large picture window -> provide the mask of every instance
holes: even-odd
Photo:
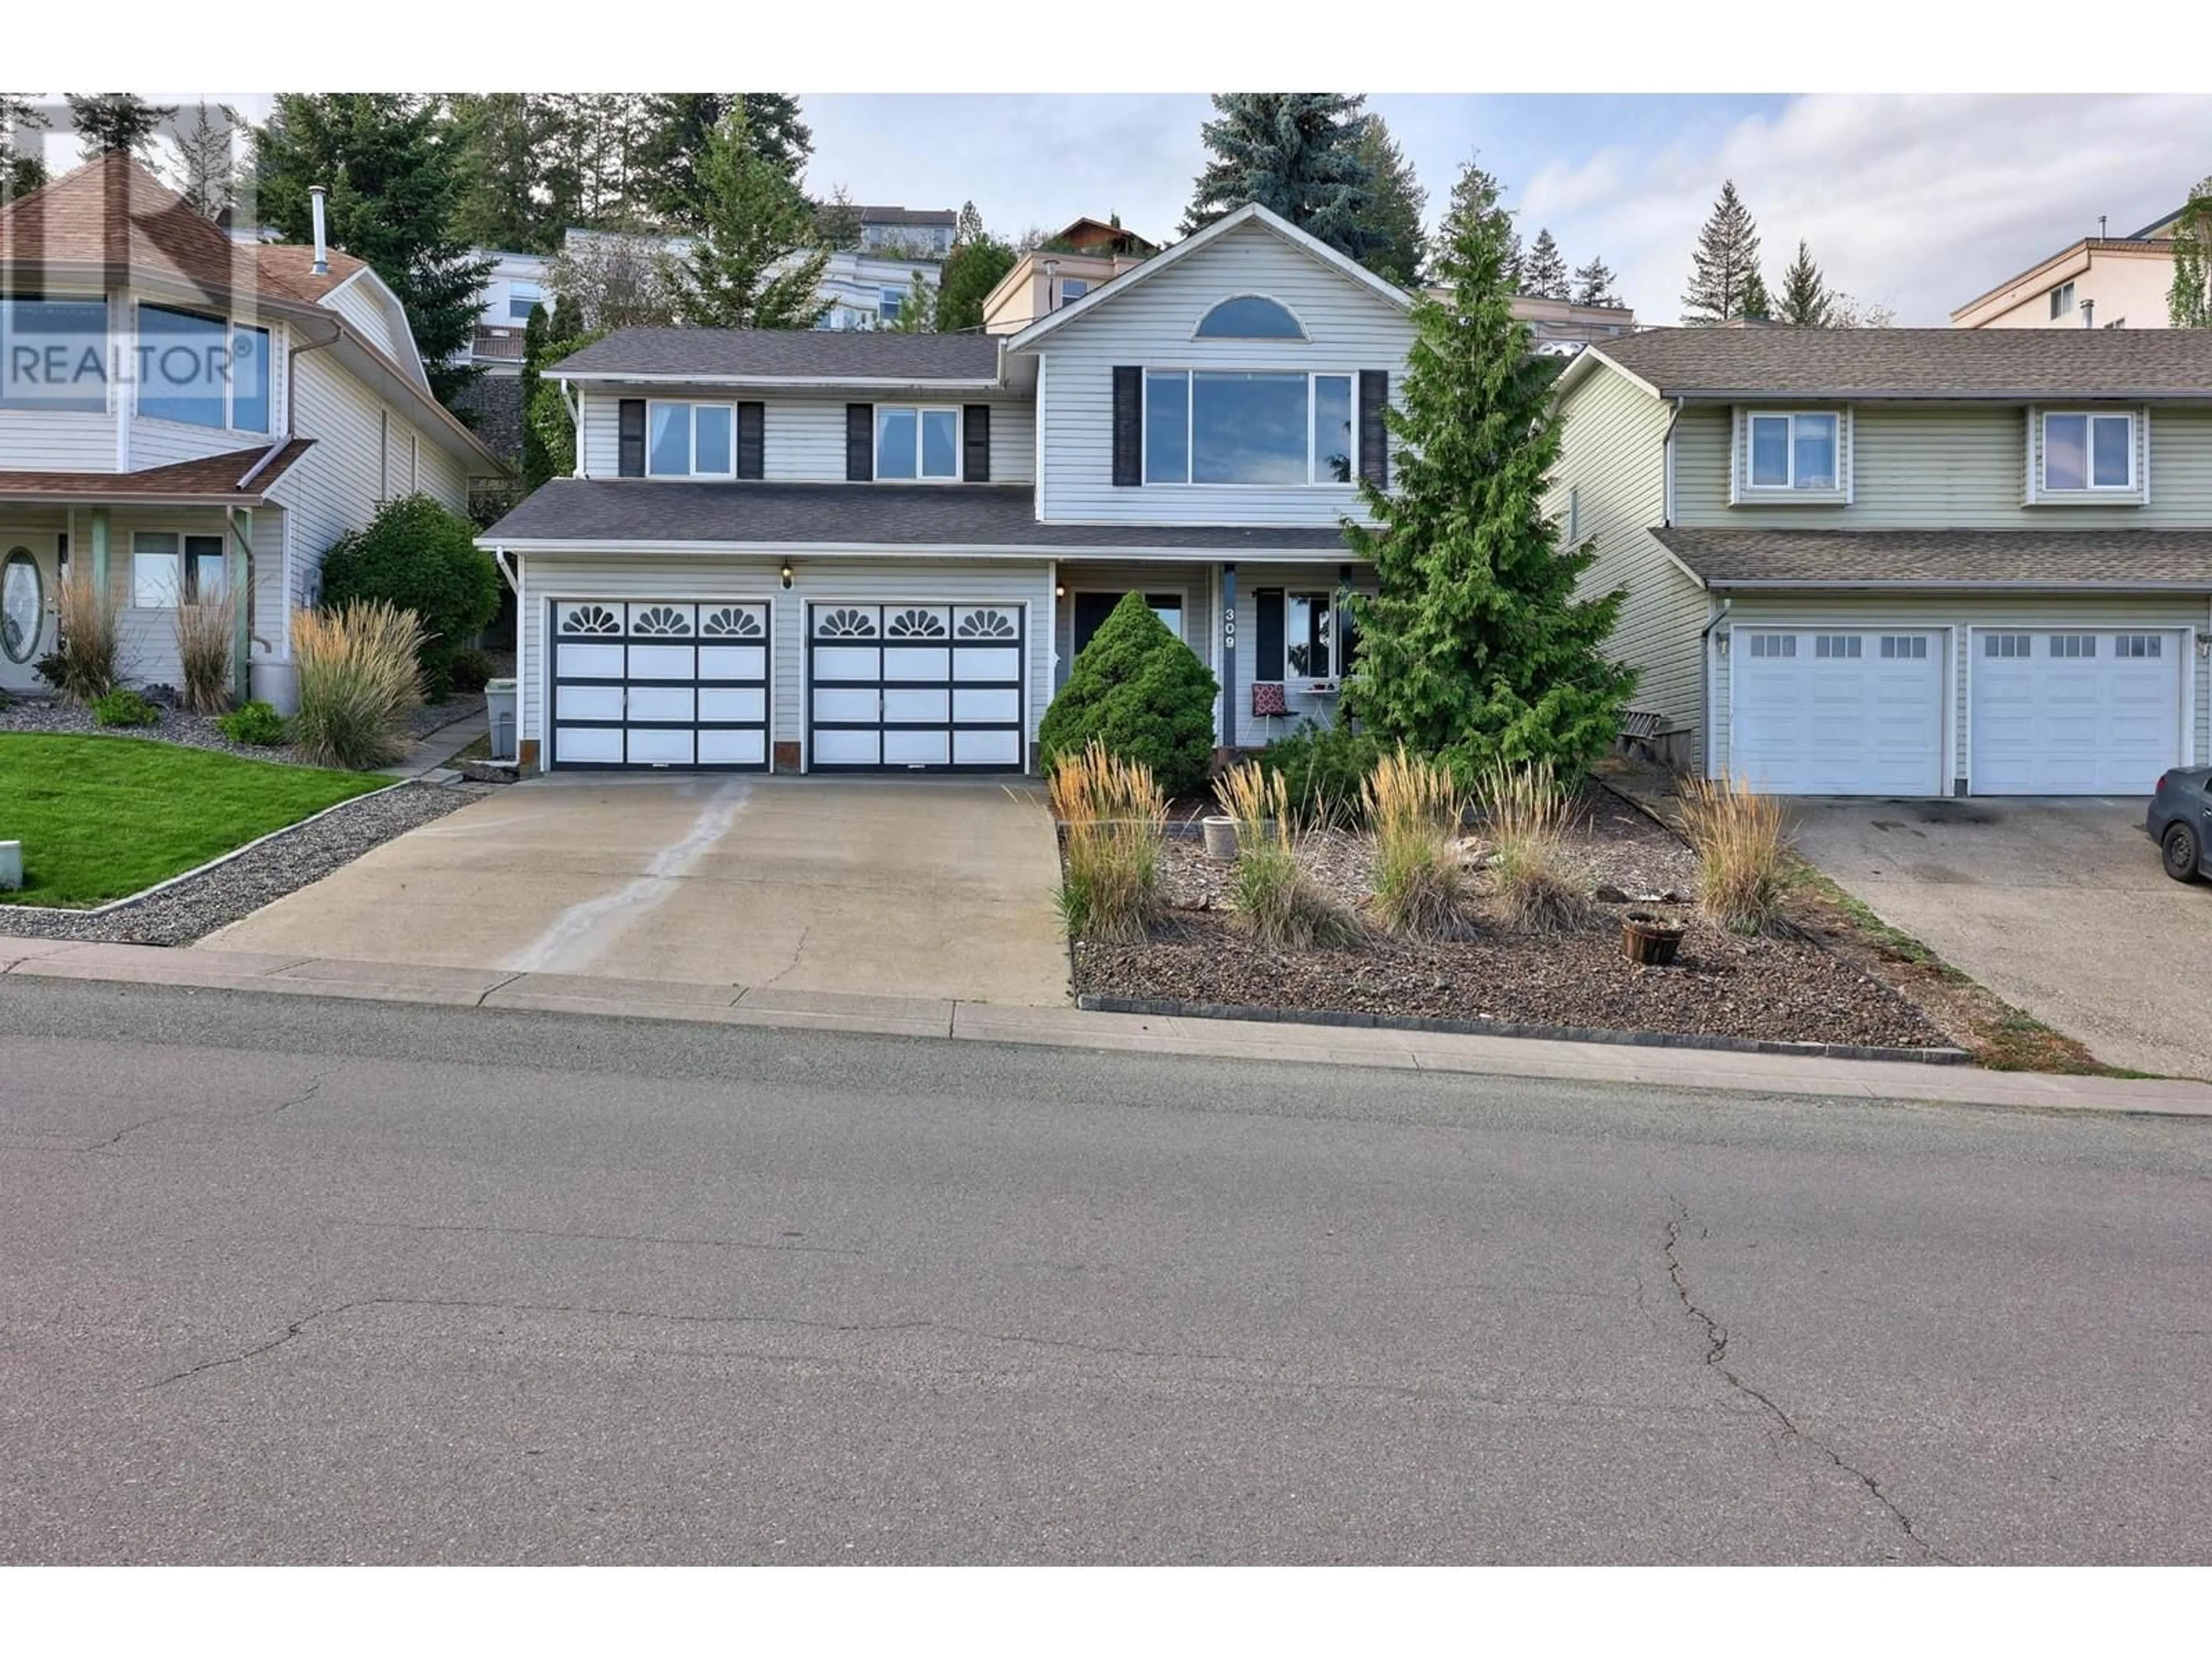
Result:
[[[109,353],[108,307],[105,301],[21,297],[0,299],[0,408],[101,414],[108,410]]]
[[[2135,448],[2133,416],[2124,413],[2049,413],[2044,416],[2043,489],[2051,493],[2132,490],[2136,486],[2134,465]]]
[[[653,403],[649,405],[647,417],[647,476],[667,477],[732,477],[734,474],[734,407],[728,404]]]
[[[1350,483],[1357,465],[1352,379],[1349,374],[1314,374],[1272,371],[1157,370],[1146,373],[1145,386],[1146,483],[1284,487]]]
[[[1839,416],[1832,412],[1753,413],[1748,422],[1750,454],[1747,472],[1749,487],[1757,490],[1834,491],[1839,485]]]
[[[137,407],[140,416],[213,428],[268,433],[271,419],[269,330],[233,325],[223,319],[146,304],[138,309],[137,349],[132,370],[137,386]]]

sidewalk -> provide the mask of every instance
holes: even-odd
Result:
[[[488,714],[482,708],[438,728],[416,741],[401,761],[380,770],[398,778],[420,779],[447,768],[455,755],[489,731]]]
[[[719,985],[349,961],[311,957],[77,943],[0,935],[0,974],[385,1000],[453,1007],[516,1010],[1095,1049],[1532,1078],[1668,1088],[2212,1118],[2212,1085],[2168,1079],[2129,1079],[1988,1072],[1967,1066],[1825,1059],[1364,1029],[1171,1018],[924,999],[846,996]]]

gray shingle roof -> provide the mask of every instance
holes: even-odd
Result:
[[[1816,586],[1840,585],[2069,586],[2117,589],[2177,587],[2212,591],[2212,531],[2122,530],[2028,532],[1952,530],[1874,532],[1663,528],[1651,533],[1709,586],[1720,588],[1750,583]]]
[[[873,331],[734,330],[642,327],[621,330],[574,354],[550,371],[556,374],[694,376],[702,379],[777,379],[877,380],[889,385],[939,380],[992,380],[1000,374],[998,337],[964,334],[910,334]]]
[[[481,535],[489,544],[543,540],[666,543],[739,543],[793,549],[826,544],[969,547],[976,549],[1107,547],[1346,553],[1340,532],[1333,529],[1245,529],[1218,526],[1038,524],[1034,516],[1034,493],[1030,486],[914,485],[668,482],[639,479],[556,479],[542,487]]]
[[[1593,349],[1670,396],[1731,393],[1931,397],[2073,396],[2212,396],[2212,331],[2134,329],[1813,329],[1754,327],[1658,329],[1600,343]]]

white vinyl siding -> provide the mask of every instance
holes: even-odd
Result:
[[[2138,478],[2148,486],[2138,506],[2130,496],[2053,508],[2026,505],[2027,487],[2041,461],[2030,449],[2040,425],[2019,404],[1855,404],[1850,424],[1850,501],[1826,504],[1750,502],[1730,505],[1731,409],[1693,404],[1685,409],[1676,431],[1674,520],[1684,526],[1824,528],[2191,528],[2212,524],[2212,405],[2159,407],[2137,421]]]
[[[117,422],[113,414],[85,412],[52,412],[32,410],[0,410],[0,471],[113,471],[117,459]]]
[[[1565,405],[1561,448],[1546,508],[1564,526],[1571,498],[1579,540],[1595,543],[1595,559],[1578,586],[1582,598],[1626,587],[1628,592],[1607,649],[1615,658],[1637,666],[1639,677],[1632,706],[1663,715],[1670,729],[1695,732],[1702,727],[1699,635],[1707,620],[1707,595],[1648,532],[1665,517],[1664,445],[1669,408],[1623,376],[1601,369],[1572,390]]]
[[[522,560],[526,600],[519,613],[521,734],[526,739],[541,740],[544,692],[544,628],[547,602],[556,599],[765,601],[770,604],[773,639],[770,743],[805,743],[804,626],[809,600],[910,601],[950,604],[995,602],[1026,605],[1028,656],[1024,691],[1027,736],[1031,744],[1052,688],[1053,596],[1050,568],[1045,562],[967,562],[929,560],[870,562],[812,560],[796,553],[793,588],[781,587],[778,559],[632,556],[530,556]]]
[[[699,387],[686,391],[653,390],[650,397],[761,402],[763,409],[763,470],[766,482],[845,483],[847,403],[878,401],[859,392],[848,398],[769,394],[757,397],[744,389]],[[952,394],[898,397],[887,393],[880,401],[888,405],[988,404],[992,410],[992,483],[1029,483],[1035,479],[1035,420],[1033,405],[1025,400]],[[611,478],[619,476],[619,404],[625,393],[620,387],[594,385],[586,401],[583,447],[586,477]]]
[[[332,291],[324,302],[328,308],[337,312],[398,364],[404,366],[416,360],[415,349],[379,293],[372,276],[364,272]]]
[[[1110,300],[1098,299],[1091,313],[1065,324],[1039,344],[1045,368],[1040,518],[1048,522],[1138,522],[1326,526],[1361,512],[1352,486],[1115,485],[1112,481],[1113,369],[1118,366],[1347,374],[1378,369],[1389,373],[1395,403],[1413,330],[1405,313],[1352,278],[1328,268],[1256,225],[1249,225]],[[1193,339],[1194,330],[1214,303],[1239,294],[1264,294],[1290,307],[1307,330],[1309,340]]]

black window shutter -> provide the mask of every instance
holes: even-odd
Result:
[[[1360,374],[1358,389],[1359,420],[1358,444],[1361,476],[1378,489],[1387,489],[1389,482],[1388,436],[1383,416],[1389,393],[1389,374],[1384,371],[1366,371]]]
[[[1141,367],[1116,367],[1113,368],[1112,483],[1116,487],[1138,487],[1142,482]]]
[[[618,401],[618,475],[626,477],[642,477],[646,472],[646,425],[647,404],[644,399],[624,398]]]
[[[989,483],[990,477],[991,407],[987,404],[968,404],[963,409],[963,478],[969,483]]]
[[[874,456],[873,447],[874,409],[872,404],[848,404],[847,416],[847,475],[848,481],[865,482],[873,478]]]
[[[764,404],[761,402],[740,402],[737,407],[736,476],[741,479],[764,479]]]
[[[1285,591],[1279,588],[1259,588],[1255,590],[1256,645],[1254,659],[1254,679],[1260,681],[1280,681],[1285,676]]]

